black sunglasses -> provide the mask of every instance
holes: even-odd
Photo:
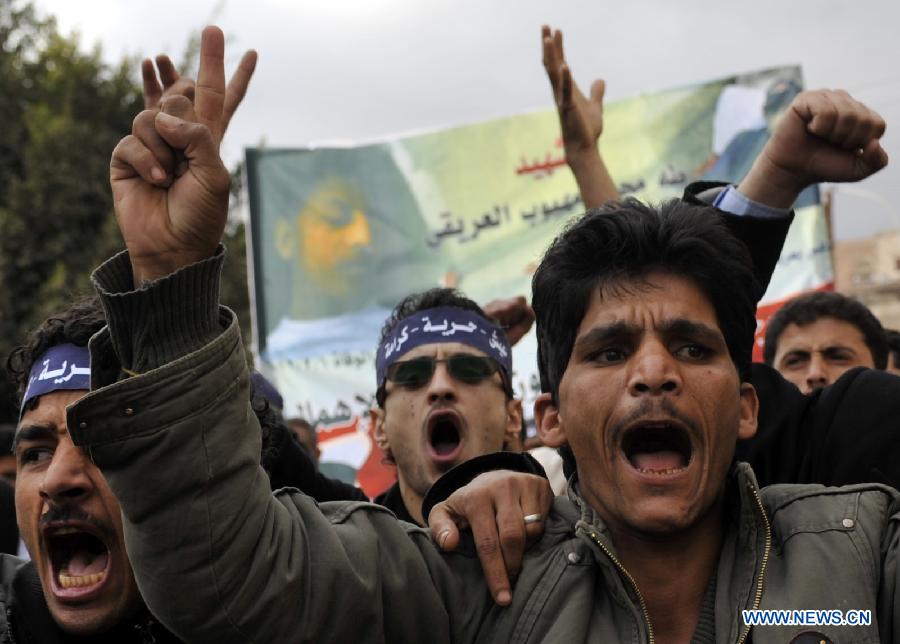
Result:
[[[499,370],[499,366],[492,358],[465,354],[457,354],[445,359],[438,359],[431,357],[423,357],[405,361],[398,361],[389,366],[386,373],[386,378],[398,385],[412,389],[418,388],[427,384],[431,379],[438,363],[445,363],[449,373],[454,379],[471,384],[475,384],[491,376]]]

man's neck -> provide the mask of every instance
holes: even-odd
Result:
[[[411,517],[421,526],[427,525],[422,516],[421,508],[424,496],[419,494],[408,485],[406,483],[402,477],[398,476],[398,481],[402,499]]]
[[[618,557],[635,581],[645,602],[657,641],[661,643],[690,642],[696,627],[708,583],[716,572],[723,539],[722,528],[722,500],[697,523],[686,531],[659,539],[609,527]]]

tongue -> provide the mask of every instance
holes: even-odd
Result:
[[[66,567],[65,572],[70,576],[76,577],[94,574],[104,571],[106,569],[108,560],[108,553],[95,554],[85,550],[79,550],[74,552]]]
[[[439,455],[446,455],[451,453],[458,447],[458,442],[442,441],[436,441],[433,446],[435,451]]]
[[[642,470],[661,471],[675,469],[680,469],[683,465],[683,460],[681,455],[676,451],[665,451],[647,452],[636,453],[633,458],[633,462],[637,468]]]

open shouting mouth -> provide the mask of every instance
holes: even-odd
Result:
[[[61,600],[84,600],[91,596],[103,586],[107,578],[111,561],[109,546],[105,538],[89,525],[66,523],[56,523],[44,527],[43,531],[53,593]]]
[[[461,452],[463,440],[462,435],[462,421],[458,414],[451,410],[440,410],[432,413],[429,417],[426,424],[427,436],[427,447],[429,455],[434,462],[440,464],[453,463]]]
[[[679,423],[670,421],[644,421],[627,428],[622,437],[621,447],[626,459],[632,467],[642,474],[662,476],[680,474],[689,467],[693,453],[689,430]]]

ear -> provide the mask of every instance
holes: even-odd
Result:
[[[504,445],[511,446],[519,446],[524,447],[520,438],[522,430],[523,411],[521,399],[512,398],[506,403],[507,419],[506,427],[504,433]]]
[[[738,439],[745,440],[751,438],[756,434],[758,425],[758,420],[759,400],[754,386],[749,383],[741,383],[740,396],[740,421],[738,431]]]
[[[387,459],[392,459],[389,442],[384,428],[385,412],[383,408],[377,407],[373,407],[369,409],[369,414],[374,439],[378,447]]]
[[[542,443],[546,446],[557,448],[567,443],[565,432],[561,426],[559,410],[554,402],[550,393],[542,393],[536,399],[534,405],[534,414],[537,431]]]

